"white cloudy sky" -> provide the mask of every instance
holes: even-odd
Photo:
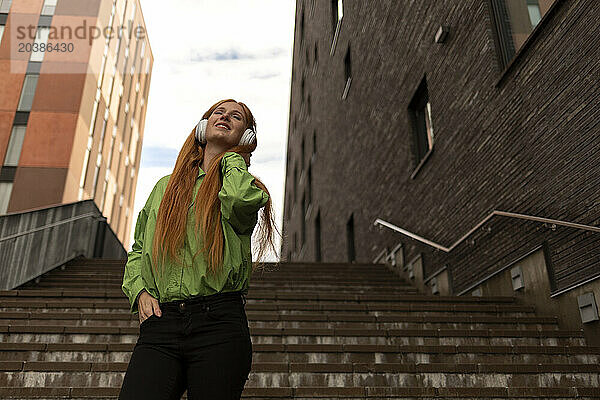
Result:
[[[140,167],[134,206],[134,221],[158,179],[172,172],[177,155],[186,137],[207,109],[219,99],[232,98],[248,104],[256,120],[259,145],[253,154],[249,171],[263,181],[271,193],[278,229],[281,233],[284,191],[285,157],[287,139],[295,5],[295,0],[171,0],[167,3],[156,0],[140,0],[154,59]],[[124,245],[127,251],[131,250],[134,230],[132,225],[130,241]],[[280,237],[276,234],[276,248],[280,252]],[[276,256],[271,254],[265,261],[274,261]]]

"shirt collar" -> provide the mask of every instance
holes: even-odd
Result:
[[[199,178],[204,175],[206,174],[199,166],[198,169],[198,173],[197,177]]]

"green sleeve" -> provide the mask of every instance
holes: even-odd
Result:
[[[131,313],[138,313],[138,309],[137,298],[141,291],[145,288],[141,274],[142,262],[142,251],[144,244],[144,238],[148,215],[148,211],[150,208],[153,195],[155,193],[157,185],[155,185],[145,205],[139,213],[137,219],[134,234],[134,242],[132,246],[132,250],[128,252],[124,273],[122,286],[122,290],[128,298],[130,303],[130,309]]]
[[[253,229],[257,222],[259,209],[265,205],[269,199],[269,195],[255,185],[255,179],[253,175],[249,173],[244,159],[240,154],[233,152],[226,152],[222,159],[223,185],[218,194],[221,204],[221,212],[223,220],[226,220],[239,234],[246,234]]]

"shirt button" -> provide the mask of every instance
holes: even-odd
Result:
[[[179,304],[179,307],[180,311],[186,310],[185,309],[185,302],[184,304],[183,302]]]

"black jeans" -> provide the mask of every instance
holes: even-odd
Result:
[[[119,400],[170,400],[179,399],[187,388],[187,399],[239,400],[246,381],[250,372],[252,359],[252,344],[245,309],[245,296],[239,292],[225,292],[159,304],[163,316],[152,315],[141,323],[139,337],[132,353],[119,396]]]

